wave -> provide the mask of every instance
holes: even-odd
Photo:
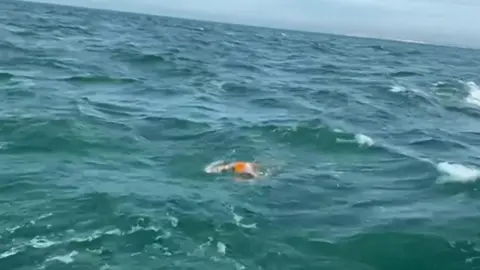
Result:
[[[327,42],[327,43],[314,42],[311,46],[314,50],[324,53],[330,53],[335,52],[335,48],[331,47],[333,46],[332,44]]]
[[[165,57],[157,54],[143,54],[139,56],[134,58],[128,60],[134,63],[151,64],[161,63],[165,63],[167,60]]]
[[[218,140],[222,133],[215,130],[209,123],[202,121],[196,121],[192,119],[188,119],[169,116],[145,116],[138,119],[142,122],[136,125],[136,129],[139,135],[150,141],[166,141],[177,142],[184,141],[184,143],[196,144],[196,142],[201,142],[204,144],[208,144],[208,142]]]
[[[355,134],[355,139],[360,145],[365,146],[373,146],[374,144],[374,140],[368,136],[367,136],[363,134]]]
[[[32,154],[39,153],[55,155],[59,153],[68,153],[72,155],[85,155],[89,152],[94,150],[99,151],[132,151],[135,147],[135,137],[131,132],[119,130],[117,124],[115,133],[106,129],[108,127],[104,124],[100,126],[83,122],[79,122],[74,118],[45,118],[37,117],[21,118],[17,117],[15,120],[0,120],[4,125],[3,135],[8,144],[3,150],[4,153],[11,154]]]
[[[46,259],[45,262],[55,261],[59,261],[65,264],[69,264],[73,262],[74,261],[74,257],[78,255],[80,253],[76,251],[73,251],[67,254],[54,256]]]
[[[392,51],[388,53],[393,56],[401,58],[400,57],[414,56],[418,56],[422,55],[422,52],[418,50],[411,50],[407,51]]]
[[[0,262],[13,268],[20,268],[32,264],[32,258],[36,265],[50,266],[56,260],[65,263],[70,263],[84,256],[104,256],[117,251],[134,260],[139,256],[139,260],[160,255],[167,259],[171,256],[185,256],[205,251],[213,252],[209,256],[202,259],[204,264],[213,256],[222,255],[221,261],[228,264],[235,263],[234,257],[230,258],[226,250],[229,247],[222,236],[224,231],[244,230],[246,231],[256,229],[254,225],[244,222],[246,218],[235,211],[233,207],[223,206],[222,213],[209,213],[200,208],[212,209],[218,205],[215,200],[183,197],[187,194],[184,186],[175,197],[168,188],[163,191],[163,200],[156,196],[139,196],[125,190],[124,195],[114,195],[110,193],[75,193],[49,200],[49,204],[55,206],[50,213],[21,224],[8,231],[0,232],[0,242],[4,248],[0,248]],[[73,211],[78,214],[66,219],[64,217]],[[120,242],[129,243],[123,247],[115,244]],[[43,209],[41,204],[32,208]],[[216,234],[214,228],[220,225],[217,229]]]
[[[156,64],[160,63],[165,64],[169,63],[168,57],[174,55],[171,53],[162,54],[158,53],[150,53],[142,52],[136,49],[127,50],[125,49],[116,49],[111,52],[114,59],[119,60],[123,62],[137,64],[148,64],[146,65]]]
[[[95,98],[95,96],[90,97],[84,97],[76,102],[77,107],[82,114],[89,116],[94,116],[99,117],[99,113],[104,114],[100,118],[106,119],[117,116],[122,117],[134,117],[141,114],[145,112],[145,109],[140,106],[144,105],[137,101],[136,103],[135,103],[124,100],[111,100],[99,98]]]
[[[467,82],[466,85],[468,90],[468,94],[465,100],[467,103],[480,107],[480,88],[474,82],[470,81],[471,82]]]
[[[394,72],[388,73],[388,76],[395,78],[413,77],[419,76],[423,76],[423,74],[417,72],[411,71],[396,71],[398,72]]]
[[[428,44],[427,42],[418,40],[401,39],[393,39],[391,40],[405,43],[424,44]]]
[[[2,39],[1,41],[0,39],[0,49],[14,53],[23,54],[27,54],[28,52],[28,50],[15,43],[13,43],[7,40]]]
[[[367,48],[370,48],[377,51],[388,51],[384,45],[369,45],[371,46],[367,46]]]
[[[332,269],[363,269],[367,270],[406,269],[437,269],[442,270],[459,269],[463,270],[480,268],[480,261],[476,258],[480,257],[480,252],[475,248],[474,243],[462,241],[450,241],[444,238],[426,233],[394,232],[360,233],[338,240],[328,242],[321,239],[313,239],[305,240],[305,237],[289,237],[286,242],[295,247],[302,255],[315,258],[321,254],[322,260]]]
[[[370,137],[364,134],[358,133],[351,133],[340,131],[336,129],[325,126],[314,126],[304,123],[296,123],[293,121],[286,121],[282,124],[279,123],[275,124],[267,122],[261,124],[247,125],[241,126],[239,130],[246,134],[262,134],[263,140],[272,140],[277,144],[283,145],[287,147],[305,147],[310,150],[320,151],[332,151],[336,153],[351,152],[365,148],[370,148],[375,146],[375,141]],[[374,151],[389,151],[379,146],[371,149]]]
[[[443,176],[439,179],[443,182],[459,182],[463,183],[476,181],[480,179],[480,170],[477,168],[466,166],[465,165],[446,162],[441,162],[437,164],[437,169]]]
[[[390,91],[394,93],[405,92],[407,91],[407,88],[403,86],[399,85],[395,85],[391,87],[390,90]]]
[[[458,246],[442,237],[425,234],[401,233],[390,232],[392,233],[370,233],[360,234],[344,240],[339,243],[337,247],[338,253],[354,261],[362,263],[374,269],[401,269],[405,268],[418,269],[472,269],[473,265],[467,262],[475,256],[479,256],[480,252],[476,251],[473,246],[467,247],[461,247],[461,241],[457,242]]]
[[[262,68],[255,65],[255,64],[250,63],[234,62],[230,61],[224,64],[226,68],[234,70],[243,71],[253,72],[257,74],[262,74],[266,75],[267,74]]]
[[[83,76],[73,76],[60,79],[66,81],[75,83],[96,84],[107,84],[126,83],[133,83],[137,82],[137,80],[133,78],[119,78],[107,76],[89,75],[85,75]]]
[[[476,83],[472,81],[463,81],[460,80],[452,82],[439,82],[434,85],[438,90],[438,94],[442,99],[442,105],[446,110],[451,112],[463,114],[471,117],[476,118],[480,117],[480,89]]]
[[[0,72],[0,81],[3,80],[8,80],[14,77],[14,75],[10,73],[6,72]]]

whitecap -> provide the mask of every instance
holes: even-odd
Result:
[[[23,227],[19,225],[17,225],[11,228],[8,228],[5,230],[12,234],[17,230]]]
[[[38,221],[44,219],[53,215],[53,213],[49,212],[51,213],[44,214],[40,216],[36,219]]]
[[[95,240],[101,237],[104,234],[100,231],[97,230],[93,232],[92,235],[90,235],[86,237],[72,237],[74,238],[70,239],[70,242],[76,242],[80,243],[85,242],[90,242]]]
[[[58,244],[56,242],[48,240],[48,239],[42,237],[38,237],[38,236],[31,240],[30,239],[30,243],[32,247],[40,249],[47,248],[53,245]]]
[[[120,229],[116,228],[115,229],[109,230],[104,232],[105,235],[122,235],[122,233]]]
[[[20,251],[18,248],[11,248],[11,249],[0,254],[0,259],[6,258],[16,254]]]
[[[168,219],[169,219],[171,224],[173,227],[177,227],[178,223],[178,219],[176,217],[169,215],[168,214]]]
[[[355,134],[354,139],[348,139],[336,138],[336,142],[341,143],[356,143],[361,146],[366,146],[370,147],[374,145],[374,140],[370,137],[366,135],[359,133],[360,134]]]
[[[370,146],[374,145],[374,140],[371,138],[363,134],[356,134],[355,137],[355,139],[359,145],[364,146]]]
[[[158,232],[160,229],[156,227],[152,226],[144,227],[137,224],[138,225],[133,226],[127,233],[127,234],[131,234],[135,233],[139,231],[151,231]]]
[[[77,251],[73,251],[70,253],[65,255],[55,256],[47,259],[46,261],[50,261],[55,260],[62,262],[66,264],[68,264],[74,261],[73,257],[79,254],[78,253]]]
[[[217,242],[217,251],[222,254],[225,254],[226,252],[226,246],[225,244],[221,242]]]
[[[250,228],[248,229],[256,228],[256,223],[248,224],[244,224],[241,222],[243,219],[243,217],[239,215],[232,211],[232,212],[236,225],[245,228]]]
[[[459,182],[471,182],[480,179],[480,171],[476,168],[464,166],[464,165],[446,162],[441,162],[437,164],[437,170],[443,175],[442,180],[448,181]]]
[[[480,89],[478,85],[477,85],[473,82],[467,82],[466,85],[468,89],[469,93],[467,97],[465,99],[466,102],[476,106],[479,106],[480,108]]]
[[[391,87],[390,90],[392,92],[396,93],[401,92],[405,92],[407,89],[404,87],[399,85],[395,85]]]

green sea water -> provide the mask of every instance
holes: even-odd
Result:
[[[221,24],[162,17],[10,1],[0,1],[0,270],[109,269],[306,269],[359,270],[447,270],[480,269],[480,183],[480,54],[478,50]],[[265,166],[269,175],[256,181],[238,182],[230,174],[207,174],[204,167],[217,160],[256,160]]]

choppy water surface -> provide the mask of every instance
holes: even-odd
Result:
[[[158,17],[15,2],[0,2],[0,252],[0,269],[360,269],[364,270],[403,269],[480,269],[479,230],[480,102],[480,54],[474,50],[207,23]],[[209,163],[218,160],[257,160],[268,168],[269,176],[257,182],[236,182],[231,175],[208,175],[203,170]]]

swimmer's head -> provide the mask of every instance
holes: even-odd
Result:
[[[237,161],[239,162],[234,162],[226,164],[217,164],[208,168],[208,171],[212,173],[217,173],[232,172],[240,176],[248,178],[253,178],[257,177],[261,175],[259,168],[259,164],[250,162]]]
[[[249,177],[258,177],[259,175],[258,169],[259,165],[255,163],[247,162],[235,162],[233,165],[233,171],[238,174]]]

